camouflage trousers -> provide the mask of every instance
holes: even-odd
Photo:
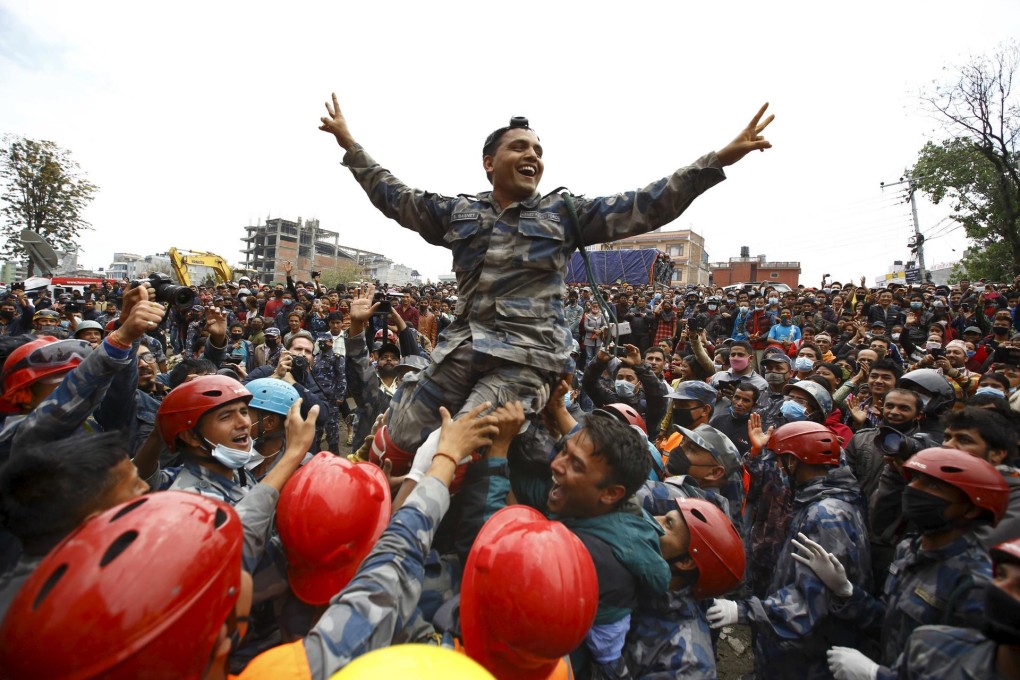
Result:
[[[388,428],[395,444],[404,451],[414,452],[428,436],[441,425],[440,406],[444,406],[456,417],[470,411],[481,403],[491,402],[494,408],[513,401],[521,401],[526,415],[539,413],[548,401],[551,383],[558,377],[551,373],[474,351],[470,341],[465,341],[437,363],[432,364],[416,376],[407,375],[392,399]]]

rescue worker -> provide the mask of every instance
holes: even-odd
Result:
[[[792,542],[800,533],[826,546],[846,566],[847,577],[854,585],[865,589],[870,587],[870,557],[861,499],[853,476],[846,467],[840,467],[840,446],[834,434],[820,423],[800,422],[783,425],[769,439],[768,448],[774,452],[795,495],[788,537],[779,554],[767,597],[750,597],[739,601],[716,599],[705,615],[714,629],[743,622],[749,624],[754,632],[755,673],[758,678],[796,677],[811,680],[830,677],[825,655],[826,650],[833,645],[856,647],[859,637],[858,630],[837,619],[830,613],[833,595],[811,570],[792,558]]]
[[[449,198],[410,189],[380,165],[355,140],[334,96],[319,129],[333,135],[345,152],[343,161],[381,212],[431,243],[452,249],[458,282],[456,318],[432,354],[433,363],[413,386],[404,387],[394,400],[394,410],[381,435],[404,460],[437,428],[436,413],[440,404],[462,414],[485,400],[499,405],[503,385],[510,384],[514,399],[523,399],[529,414],[538,414],[548,401],[550,388],[568,361],[571,333],[563,315],[564,273],[569,255],[578,245],[606,242],[658,228],[679,216],[697,196],[724,178],[722,168],[741,160],[749,151],[771,147],[761,134],[774,117],[764,118],[764,106],[733,142],[639,191],[620,193],[608,198],[567,198],[557,192],[542,198],[537,189],[544,170],[541,142],[526,120],[520,117],[490,134],[482,148],[482,164],[493,190],[474,197]]]
[[[671,570],[669,592],[662,594],[644,594],[633,616],[624,652],[627,669],[633,678],[676,677],[709,680],[717,678],[714,648],[708,622],[698,601],[724,595],[734,590],[742,582],[745,564],[744,548],[737,530],[724,512],[710,502],[695,498],[678,498],[673,501],[676,509],[656,518],[664,532],[660,539],[660,549]]]
[[[791,543],[798,551],[794,559],[810,568],[835,595],[830,611],[836,616],[865,629],[880,630],[877,660],[883,666],[891,668],[917,626],[938,624],[979,628],[983,620],[983,594],[981,586],[991,578],[991,560],[973,531],[979,525],[997,523],[1005,513],[1008,497],[1007,484],[991,464],[957,450],[934,448],[919,452],[903,464],[903,473],[909,483],[904,493],[903,513],[920,531],[921,535],[906,539],[898,545],[881,600],[849,582],[839,561],[811,539]]]

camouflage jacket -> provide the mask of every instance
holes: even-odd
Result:
[[[336,410],[338,401],[343,399],[346,393],[347,386],[345,364],[345,357],[331,352],[319,352],[315,359],[311,370],[315,381],[323,392],[326,402],[331,410]]]
[[[1007,676],[996,672],[996,652],[998,645],[976,630],[944,626],[924,626],[917,629],[910,638],[906,648],[898,661],[895,674],[881,670],[878,678],[899,678],[906,680],[1006,680]]]
[[[790,540],[801,533],[818,542],[835,555],[845,567],[848,579],[857,587],[869,589],[871,576],[869,545],[857,483],[848,468],[840,467],[830,471],[826,476],[812,480],[797,489],[785,541],[779,552],[768,596],[764,598],[753,597],[738,603],[739,620],[750,624],[755,632],[754,649],[756,673],[761,678],[798,677],[806,680],[831,677],[826,660],[826,651],[834,645],[857,647],[859,631],[830,615],[831,602],[834,596],[809,568],[793,560]]]
[[[378,209],[385,215],[421,235],[426,242],[452,250],[459,297],[453,323],[444,331],[444,339],[433,353],[433,361],[440,362],[447,353],[469,339],[476,351],[542,370],[561,371],[569,357],[571,335],[563,313],[564,273],[573,250],[579,245],[575,234],[580,232],[584,245],[608,242],[657,229],[676,219],[699,195],[725,178],[717,156],[711,153],[640,190],[592,199],[577,197],[575,203],[580,224],[572,225],[565,199],[557,191],[543,197],[537,194],[508,206],[499,206],[490,192],[449,197],[409,188],[375,161],[357,144],[342,159]]]
[[[706,617],[688,589],[660,595],[654,598],[644,597],[633,615],[624,650],[626,665],[632,677],[647,680],[663,680],[675,678],[687,678],[695,680],[713,680],[717,678],[714,646]]]
[[[968,533],[941,549],[930,551],[920,548],[921,537],[908,538],[898,545],[881,601],[857,587],[847,601],[833,600],[831,612],[839,618],[852,620],[862,628],[881,626],[881,657],[876,661],[891,667],[905,647],[912,632],[920,626],[941,624],[980,629],[983,622],[984,591],[981,586],[991,578],[991,559],[973,534]]]

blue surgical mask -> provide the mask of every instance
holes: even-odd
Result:
[[[787,420],[792,422],[806,420],[806,410],[804,406],[792,400],[787,400],[782,403],[781,412],[786,419]]]
[[[975,392],[975,396],[983,394],[990,394],[999,397],[1005,397],[1004,391],[991,387],[985,386],[983,387],[979,387],[977,391]]]
[[[748,312],[748,307],[744,306],[740,306],[742,307],[739,307],[739,312],[742,314],[744,314]]]
[[[809,371],[812,369],[814,362],[815,361],[808,357],[798,357],[795,359],[794,366],[795,370],[804,372]]]
[[[768,297],[768,304],[777,304],[778,302],[778,298],[774,297],[770,297],[769,299]]]
[[[635,385],[627,380],[615,380],[615,390],[617,395],[623,397],[629,397],[634,395],[635,389]]]
[[[914,310],[920,310],[923,306],[922,302],[912,301],[910,304],[911,309]]]
[[[564,396],[564,404],[566,408],[569,408],[572,404],[571,393],[568,391]]]

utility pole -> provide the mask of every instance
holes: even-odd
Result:
[[[915,195],[917,178],[910,177],[908,178],[901,177],[898,182],[888,184],[884,182],[880,182],[880,186],[883,190],[887,187],[891,187],[899,185],[906,184],[911,207],[914,230],[914,238],[912,242],[907,242],[912,252],[916,251],[917,257],[918,271],[921,285],[926,282],[926,271],[925,267],[923,246],[925,238],[920,232]]]

